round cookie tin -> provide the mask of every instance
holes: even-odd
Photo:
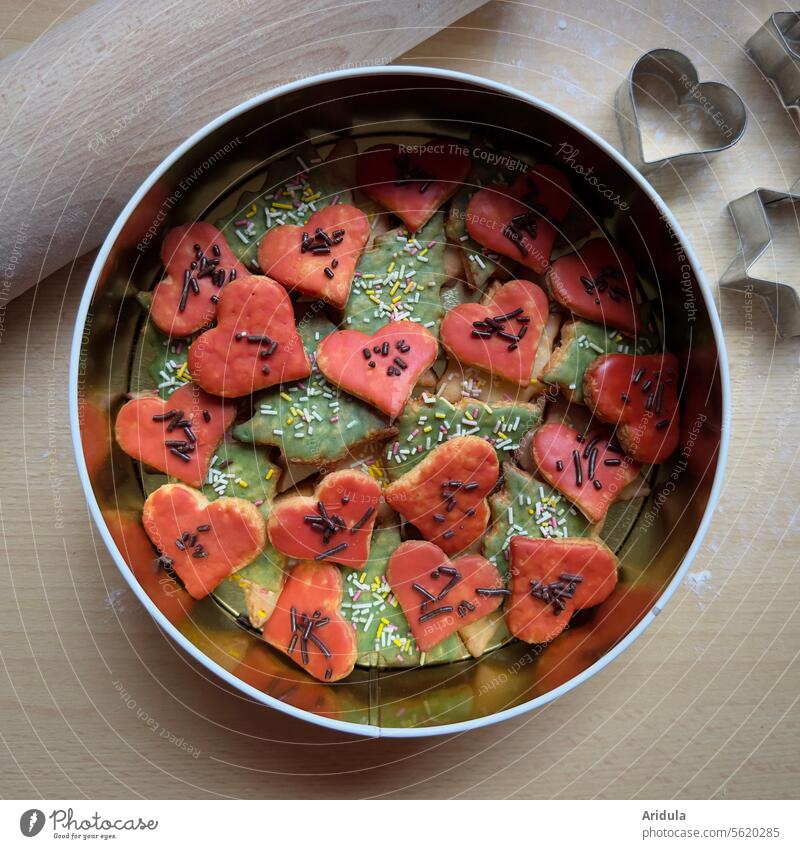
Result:
[[[729,379],[720,321],[696,257],[674,217],[650,185],[613,147],[569,116],[526,93],[475,76],[436,69],[409,66],[365,68],[323,74],[285,85],[244,102],[193,134],[152,172],[122,211],[101,248],[88,279],[75,325],[70,372],[70,418],[77,465],[89,508],[102,539],[129,586],[161,628],[193,658],[238,690],[267,706],[332,729],[368,736],[415,737],[471,730],[534,710],[565,694],[609,664],[646,629],[679,585],[702,541],[720,493],[728,445]],[[475,660],[405,669],[357,668],[347,680],[327,685],[309,678],[235,621],[235,612],[211,597],[185,604],[152,573],[152,550],[139,522],[145,493],[134,463],[113,444],[113,420],[127,392],[141,316],[136,283],[155,281],[160,266],[159,245],[166,229],[183,221],[214,217],[224,199],[234,196],[303,135],[324,146],[346,131],[365,144],[394,135],[414,140],[435,135],[468,139],[471,130],[494,137],[505,149],[534,152],[566,173],[579,200],[645,267],[658,270],[648,280],[665,346],[677,355],[685,381],[682,438],[676,454],[650,479],[651,492],[610,543],[621,561],[621,579],[613,597],[589,616],[579,615],[566,633],[546,649],[514,642]]]

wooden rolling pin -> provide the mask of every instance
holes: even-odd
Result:
[[[482,0],[366,0],[339,5],[313,0],[178,0],[169,4],[159,0],[103,0],[42,37],[31,46],[0,61],[0,114],[3,118],[0,157],[0,305],[12,299],[51,273],[99,244],[122,207],[151,169],[174,147],[209,120],[251,96],[292,79],[349,66],[387,63],[482,4]]]

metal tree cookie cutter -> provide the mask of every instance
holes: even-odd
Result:
[[[746,43],[746,50],[755,63],[777,92],[784,106],[788,109],[800,110],[800,51],[800,11],[775,12]]]
[[[683,54],[671,48],[658,48],[645,53],[633,64],[626,79],[617,91],[615,101],[617,120],[625,156],[643,173],[655,172],[669,162],[683,162],[703,158],[731,147],[740,139],[746,129],[747,119],[745,106],[738,94],[728,86],[722,83],[708,81],[700,83],[695,65]],[[693,104],[707,113],[719,132],[719,143],[714,146],[686,151],[653,160],[645,159],[637,97],[643,94],[653,95],[644,84],[646,77],[655,77],[667,84],[674,94],[678,105]]]
[[[738,235],[738,247],[736,256],[720,279],[720,287],[736,291],[755,294],[764,301],[781,337],[800,336],[800,297],[797,290],[790,284],[776,280],[764,280],[750,275],[749,270],[760,256],[768,249],[772,241],[772,230],[769,220],[769,208],[779,203],[787,201],[800,204],[800,194],[794,193],[794,185],[791,191],[783,191],[766,188],[759,188],[729,203],[728,208]]]

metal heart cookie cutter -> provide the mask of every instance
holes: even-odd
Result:
[[[700,159],[732,147],[742,136],[746,128],[747,119],[745,106],[738,94],[725,84],[707,81],[701,83],[693,63],[683,54],[673,49],[659,48],[645,53],[633,64],[626,79],[617,91],[615,101],[616,113],[624,155],[643,173],[654,172],[670,162],[683,162]],[[719,143],[711,147],[690,150],[652,160],[645,159],[637,99],[645,94],[659,101],[645,84],[647,77],[661,79],[672,91],[678,105],[695,105],[707,113],[719,132]]]
[[[746,49],[755,63],[775,89],[787,109],[800,109],[800,29],[800,12],[775,12],[746,43]]]
[[[791,191],[782,191],[765,188],[758,189],[732,201],[728,206],[739,240],[737,254],[720,279],[720,287],[728,289],[757,295],[764,301],[781,337],[800,336],[800,296],[792,285],[776,280],[765,280],[750,276],[749,270],[760,256],[768,249],[772,241],[772,230],[769,220],[769,207],[787,201],[800,204],[800,195]]]

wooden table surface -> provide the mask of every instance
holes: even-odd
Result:
[[[171,646],[127,589],[91,526],[73,465],[67,414],[67,362],[74,318],[91,255],[0,310],[0,394],[6,431],[1,484],[4,569],[0,594],[0,794],[6,797],[494,797],[797,797],[800,792],[798,697],[800,636],[800,535],[797,522],[800,408],[799,339],[779,340],[762,305],[731,293],[718,294],[733,382],[731,452],[722,500],[687,581],[652,627],[619,660],[569,695],[537,713],[477,733],[415,742],[358,739],[332,734],[265,709],[231,693]],[[769,3],[594,0],[547,0],[543,3],[494,2],[413,50],[406,60],[470,71],[526,89],[572,114],[616,145],[619,141],[613,114],[613,94],[637,55],[656,46],[673,46],[695,59],[701,78],[723,79],[741,93],[751,123],[742,142],[687,178],[668,174],[653,179],[689,235],[713,287],[735,251],[735,236],[724,205],[758,185],[786,188],[800,175],[798,131],[741,47],[773,10]],[[62,0],[5,0],[0,8],[0,53],[22,47],[83,4]],[[798,243],[795,221],[778,245],[776,261],[790,264]],[[49,237],[33,225],[25,250],[39,250]],[[135,699],[134,709],[120,697],[120,686]],[[178,742],[160,739],[162,728]]]

